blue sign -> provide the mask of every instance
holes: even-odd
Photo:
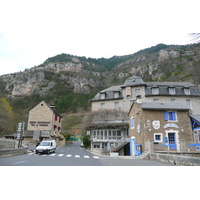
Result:
[[[164,142],[167,143],[168,143],[168,137],[164,137]]]

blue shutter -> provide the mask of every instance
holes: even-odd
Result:
[[[175,121],[176,121],[176,113],[174,112],[172,112],[172,120]]]
[[[134,128],[134,118],[131,118],[131,128]]]
[[[169,115],[167,111],[165,112],[164,113],[164,118],[167,122],[169,119]]]

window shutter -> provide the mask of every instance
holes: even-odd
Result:
[[[167,122],[169,119],[169,115],[167,111],[165,112],[164,113],[164,118]]]
[[[176,113],[174,112],[172,112],[172,120],[174,120],[175,122],[176,118]]]
[[[131,128],[134,128],[134,118],[131,118]]]

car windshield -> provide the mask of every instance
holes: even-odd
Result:
[[[50,146],[50,142],[41,142],[39,146]]]

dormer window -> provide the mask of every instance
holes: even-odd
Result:
[[[119,91],[115,91],[114,94],[114,98],[119,98],[120,91],[119,93]]]
[[[190,88],[186,87],[185,86],[184,91],[185,95],[190,95],[191,93],[190,92]]]
[[[169,94],[174,95],[176,94],[175,89],[175,87],[169,87]]]
[[[155,95],[159,94],[159,87],[155,86],[157,87],[153,87],[151,88],[152,90],[152,94]]]
[[[100,99],[105,99],[106,95],[106,93],[104,92],[102,93],[100,93]]]

